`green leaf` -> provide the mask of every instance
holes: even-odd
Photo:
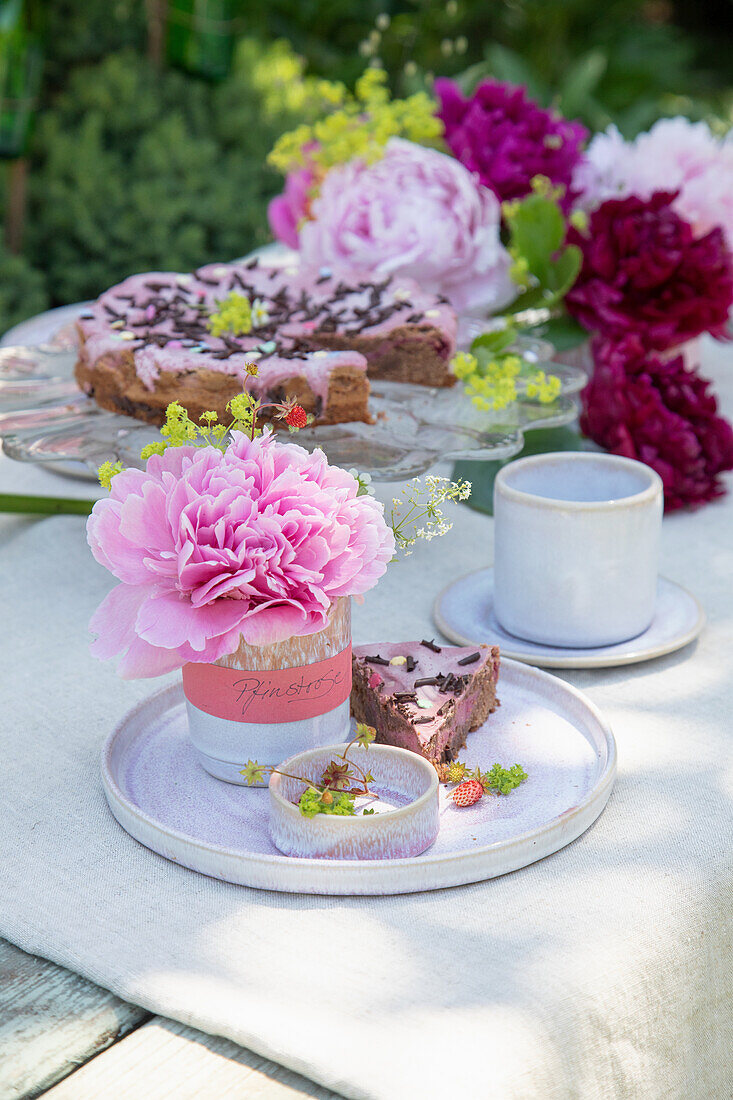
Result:
[[[354,797],[348,792],[341,792],[333,793],[320,791],[313,787],[309,787],[302,793],[298,805],[301,813],[306,817],[311,818],[321,813],[328,815],[345,816],[351,816],[355,815]],[[324,795],[331,800],[324,802]]]
[[[508,82],[515,85],[525,85],[530,98],[544,102],[548,101],[548,90],[536,72],[520,54],[495,42],[486,47],[485,55],[490,67],[491,72],[498,80]]]
[[[519,203],[515,209],[507,217],[511,234],[511,251],[525,260],[532,275],[543,285],[548,284],[551,270],[552,258],[564,242],[566,228],[564,218],[556,201],[533,193]]]
[[[589,98],[595,90],[606,71],[608,64],[608,57],[600,50],[593,50],[581,57],[569,67],[561,88],[559,100],[560,109],[565,116],[571,118],[585,110]]]
[[[565,314],[556,318],[552,318],[538,330],[533,330],[531,335],[546,337],[553,345],[558,352],[562,352],[577,347],[588,338],[588,332],[574,319]]]
[[[309,788],[303,792],[298,803],[301,814],[311,819],[322,811],[321,793],[314,788]]]
[[[482,776],[477,776],[487,791],[493,790],[502,795],[507,795],[528,778],[527,774],[518,763],[505,770],[500,764],[495,763],[491,769]]]
[[[496,355],[501,353],[510,347],[514,342],[516,338],[516,330],[512,325],[508,325],[507,327],[499,331],[489,332],[484,333],[474,339],[471,345],[471,351],[475,353],[478,349],[483,349],[487,351],[492,355]]]
[[[519,296],[512,304],[508,312],[515,315],[532,308],[552,309],[561,303],[565,295],[575,282],[582,263],[582,254],[576,245],[568,245],[555,260],[551,260],[547,263],[545,272],[539,286],[531,288]]]
[[[488,61],[484,60],[468,67],[465,71],[453,78],[465,96],[471,96],[477,85],[492,74],[492,67]]]
[[[579,247],[575,245],[568,245],[550,266],[550,276],[548,283],[558,299],[562,298],[570,289],[576,280],[582,264],[582,253]]]

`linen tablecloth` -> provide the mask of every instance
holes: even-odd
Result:
[[[614,728],[619,748],[619,780],[605,813],[583,837],[554,856],[500,879],[445,891],[384,898],[334,898],[258,892],[209,879],[174,865],[133,842],[110,817],[99,780],[99,746],[125,710],[159,686],[158,682],[127,683],[88,656],[87,620],[113,582],[87,551],[83,518],[4,519],[0,525],[0,607],[2,611],[2,716],[0,933],[26,950],[47,957],[156,1012],[231,1038],[350,1097],[385,1099],[466,1097],[502,1100],[729,1097],[731,1080],[733,969],[731,965],[731,729],[733,710],[733,500],[664,519],[662,571],[697,593],[710,621],[700,640],[679,653],[635,667],[563,674],[601,707]],[[432,636],[432,598],[452,578],[491,561],[492,521],[464,508],[456,511],[454,530],[394,567],[354,615],[355,642]],[[1,460],[0,489],[68,493],[68,482]],[[706,346],[705,367],[714,376],[729,416],[733,411],[733,357],[729,349]]]

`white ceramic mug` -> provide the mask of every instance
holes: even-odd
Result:
[[[495,546],[493,608],[502,627],[517,637],[543,644],[576,648],[610,645],[638,636],[650,626],[655,608],[663,499],[662,479],[648,466],[627,458],[600,453],[570,452],[532,456],[509,463],[499,471],[494,488]]]

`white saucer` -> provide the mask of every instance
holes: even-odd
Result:
[[[641,662],[670,653],[688,644],[698,636],[705,624],[705,613],[696,598],[681,586],[663,577],[659,577],[655,617],[647,631],[628,641],[603,647],[580,649],[549,646],[520,639],[505,631],[496,618],[493,607],[493,567],[470,573],[454,581],[439,594],[433,607],[433,618],[439,630],[451,641],[461,645],[487,643],[499,645],[503,655],[532,665],[559,668],[589,668],[608,667]]]

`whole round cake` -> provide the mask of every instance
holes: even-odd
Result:
[[[162,425],[168,404],[177,400],[195,419],[212,410],[225,422],[227,402],[246,388],[263,401],[282,402],[294,399],[321,424],[369,419],[369,377],[434,386],[453,385],[450,361],[455,351],[456,315],[445,300],[422,291],[414,281],[402,277],[343,279],[324,269],[309,271],[267,266],[254,259],[247,262],[207,265],[190,274],[152,273],[133,275],[104,294],[78,320],[80,348],[75,374],[80,387],[103,408]],[[256,362],[258,374],[251,378],[247,366]]]

